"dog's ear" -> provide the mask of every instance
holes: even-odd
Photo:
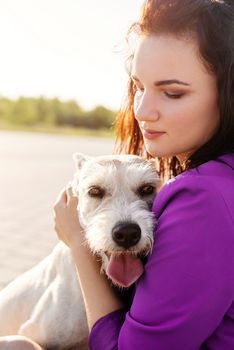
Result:
[[[77,170],[80,170],[83,165],[86,161],[91,159],[92,157],[84,155],[84,154],[80,152],[77,152],[73,154],[73,159],[75,162]]]

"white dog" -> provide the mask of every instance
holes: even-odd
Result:
[[[93,158],[77,153],[75,159],[77,166],[77,170],[73,183],[73,188],[79,193],[79,201],[78,210],[80,222],[85,231],[86,242],[93,252],[102,258],[102,269],[115,284],[122,287],[128,287],[137,280],[143,271],[143,267],[140,257],[145,256],[151,251],[153,238],[154,217],[150,210],[155,193],[157,183],[159,182],[153,161],[146,161],[137,156],[129,155],[118,155],[97,157]],[[28,337],[47,349],[86,349],[87,329],[85,310],[75,268],[68,247],[60,241],[50,255],[33,268],[20,276],[0,292],[0,335],[20,334]]]

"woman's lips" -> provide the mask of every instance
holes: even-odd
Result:
[[[151,130],[143,130],[143,134],[144,138],[149,139],[154,139],[159,137],[163,135],[164,134],[166,133],[164,132],[157,131]]]

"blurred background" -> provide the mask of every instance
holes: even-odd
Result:
[[[0,289],[22,272],[31,267],[49,253],[57,241],[53,228],[53,204],[59,192],[68,181],[72,179],[75,168],[71,157],[74,152],[79,151],[92,155],[96,155],[112,153],[114,143],[113,132],[113,121],[126,93],[127,74],[125,66],[127,51],[125,36],[129,27],[139,16],[142,0],[99,0],[0,0],[0,42],[1,46],[0,65]]]
[[[124,62],[126,58],[127,48],[125,41],[125,35],[129,27],[137,18],[142,4],[142,0],[102,0],[98,1],[92,0],[0,0],[0,40],[1,46],[0,69],[0,124],[2,128],[8,124],[34,128],[57,126],[70,126],[78,128],[108,129],[124,97],[127,78]]]

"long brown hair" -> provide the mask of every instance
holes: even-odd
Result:
[[[175,176],[187,169],[195,167],[205,162],[215,158],[219,155],[226,152],[234,152],[234,4],[233,0],[146,0],[143,6],[139,21],[133,24],[130,28],[127,34],[127,40],[132,33],[138,35],[145,34],[147,35],[163,33],[179,36],[189,35],[191,37],[195,37],[198,43],[200,55],[207,69],[211,71],[217,77],[217,87],[219,99],[220,123],[219,129],[214,136],[194,153],[190,157],[185,164],[181,165],[175,156],[168,158],[157,157],[156,159],[159,169],[160,174],[163,178],[166,172],[169,177]],[[144,157],[151,157],[145,150],[143,139],[140,129],[134,115],[133,106],[135,92],[133,83],[129,75],[127,97],[116,119],[116,152],[121,152],[140,155]],[[129,62],[131,62],[134,52],[129,58]]]

